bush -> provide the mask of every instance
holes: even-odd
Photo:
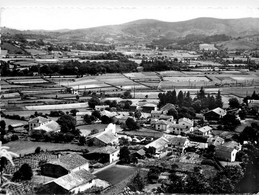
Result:
[[[11,137],[11,141],[15,141],[19,139],[18,135],[14,135],[14,133]]]
[[[41,147],[38,146],[35,150],[36,151],[33,153],[38,154],[41,152]]]

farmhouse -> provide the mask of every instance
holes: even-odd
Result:
[[[150,143],[145,146],[145,148],[154,147],[156,149],[156,153],[158,153],[162,151],[164,149],[168,147],[168,145],[169,141],[163,136]]]
[[[107,162],[111,163],[115,161],[119,160],[119,153],[120,149],[117,147],[108,146],[104,147],[98,148],[86,154],[86,158],[90,160],[96,160],[101,163],[105,163]]]
[[[41,166],[41,174],[43,175],[52,177],[57,178],[70,173],[73,172],[83,169],[88,171],[89,169],[89,162],[83,157],[77,154],[73,153],[65,155],[59,155],[57,159],[52,161],[48,162]]]
[[[60,126],[56,121],[52,120],[51,120],[47,122],[40,125],[40,126],[33,128],[32,132],[33,131],[43,131],[45,132],[58,131],[60,130]]]
[[[169,147],[170,145],[172,149],[177,151],[181,153],[183,153],[186,147],[187,148],[189,146],[190,142],[188,138],[186,137],[181,136],[177,135],[179,136],[169,135],[165,135],[165,137],[169,142]]]
[[[232,162],[234,162],[236,158],[236,156],[237,150],[233,148],[231,148],[224,146],[217,146],[215,149],[215,157],[221,160]]]
[[[151,118],[159,118],[162,113],[162,111],[158,111],[152,110],[151,113]]]
[[[30,120],[29,121],[28,123],[29,127],[29,132],[36,127],[37,127],[45,123],[50,121],[49,119],[39,116]]]
[[[41,193],[48,194],[76,194],[80,192],[82,192],[90,188],[95,185],[95,180],[96,176],[92,174],[88,171],[84,169],[81,169],[76,171],[58,178],[48,182],[44,184],[42,188]]]
[[[212,110],[211,110],[204,114],[206,120],[218,120],[224,116],[226,115],[226,111],[221,108],[217,107],[219,108],[216,108]]]
[[[164,120],[158,120],[155,124],[155,129],[161,131],[167,131],[167,130],[172,123],[168,121]]]

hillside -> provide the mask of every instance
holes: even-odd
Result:
[[[259,18],[228,19],[202,18],[198,18],[196,19],[179,22],[166,22],[155,20],[139,20],[119,25],[114,25],[97,27],[93,28],[74,30],[66,32],[60,34],[59,38],[66,39],[75,38],[79,38],[87,40],[101,40],[103,41],[108,40],[119,41],[150,41],[161,37],[169,39],[175,39],[181,37],[185,37],[186,35],[193,34],[204,35],[209,36],[219,34],[224,34],[228,36],[236,37],[241,36],[246,36],[250,35],[259,34]]]
[[[149,19],[133,21],[131,22],[118,25],[110,25],[91,28],[72,30],[49,31],[40,30],[34,31],[19,31],[12,29],[2,28],[2,34],[8,33],[11,34],[18,33],[27,34],[33,34],[42,35],[65,40],[72,40],[74,41],[79,40],[95,42],[136,43],[146,43],[156,39],[162,39],[176,40],[187,36],[188,35],[206,36],[223,35],[234,37],[242,37],[254,35],[259,35],[259,18],[224,19],[208,18],[199,18],[190,20],[178,22],[167,22]]]

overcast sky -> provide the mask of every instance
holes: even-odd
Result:
[[[1,26],[23,30],[32,29],[43,29],[47,30],[66,29],[73,29],[84,28],[114,24],[120,24],[139,19],[154,19],[171,22],[180,21],[201,17],[228,18],[259,17],[259,0],[0,0],[1,12]]]

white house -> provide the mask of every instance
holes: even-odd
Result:
[[[157,120],[159,121],[155,122],[155,129],[161,131],[167,131],[169,127],[172,123],[168,121],[164,120]]]
[[[221,146],[217,146],[215,149],[215,157],[221,160],[232,162],[234,162],[236,158],[236,156],[237,150],[233,148],[228,147],[220,145]]]
[[[199,135],[206,136],[211,136],[212,130],[213,129],[209,126],[205,126],[200,128],[199,128],[196,130],[194,130],[194,133]]]
[[[189,131],[193,131],[193,127],[194,123],[191,119],[186,118],[182,118],[178,120],[178,123],[174,123],[169,126],[167,132],[170,133],[176,134],[179,135],[182,133],[185,133]]]
[[[28,124],[29,128],[29,132],[33,129],[45,123],[50,121],[51,120],[43,117],[39,116],[34,118],[30,120],[29,120]]]

